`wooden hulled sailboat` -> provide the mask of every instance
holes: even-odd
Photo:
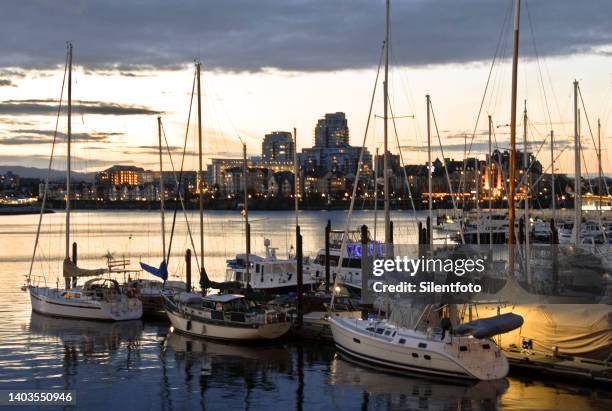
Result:
[[[175,331],[198,337],[239,341],[277,338],[288,332],[290,323],[284,312],[276,309],[268,309],[257,304],[252,304],[244,295],[231,293],[207,295],[187,292],[173,295],[163,295],[165,311]],[[219,283],[210,280],[204,268],[203,196],[202,183],[202,139],[200,63],[196,63],[197,97],[199,154],[198,185],[199,198],[200,248],[200,284],[203,290],[214,288],[227,291],[231,289],[241,289],[241,284],[237,282]],[[247,250],[247,256],[251,250]],[[247,258],[247,268],[249,263]]]
[[[30,270],[26,278],[27,284],[26,288],[30,294],[32,310],[37,313],[54,316],[96,320],[107,320],[112,321],[137,319],[142,316],[142,305],[139,300],[124,293],[115,280],[99,277],[106,273],[108,269],[87,269],[79,268],[76,263],[76,251],[71,260],[70,251],[70,222],[71,212],[70,208],[71,188],[71,116],[72,102],[71,98],[72,86],[72,44],[69,42],[67,59],[68,85],[67,132],[66,211],[65,236],[65,257],[62,269],[65,282],[65,289],[45,287],[33,284],[32,270],[39,238],[42,219],[42,211],[39,223]],[[87,281],[83,286],[77,286],[77,279],[81,277],[97,277]],[[43,198],[46,199],[47,182]],[[42,210],[44,210],[45,203],[43,199]]]

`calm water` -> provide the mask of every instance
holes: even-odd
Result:
[[[0,389],[76,389],[78,409],[149,409],[153,410],[234,409],[360,409],[477,410],[481,409],[532,410],[612,410],[612,395],[604,390],[513,376],[502,382],[458,386],[437,381],[391,375],[356,365],[337,356],[333,348],[319,343],[284,343],[272,345],[234,345],[198,340],[171,333],[168,324],[147,322],[97,323],[49,318],[32,314],[27,294],[19,290],[29,266],[38,216],[0,216],[0,244],[2,267],[0,274]],[[161,255],[159,216],[153,212],[105,212],[74,212],[72,237],[79,243],[78,264],[87,267],[104,266],[106,253],[130,259],[135,266],[139,260],[158,263]],[[218,280],[223,278],[225,260],[244,250],[243,227],[237,212],[207,213],[205,237],[207,271]],[[289,212],[251,212],[253,251],[263,252],[263,238],[270,238],[279,255],[285,255],[293,243],[293,214]],[[45,215],[35,274],[45,274],[48,283],[55,284],[64,250],[62,229],[64,214]],[[305,212],[300,215],[306,253],[314,253],[323,242],[323,228],[328,218],[340,229],[346,212]],[[183,252],[190,244],[183,215],[178,215],[170,272],[179,277],[183,269]],[[393,216],[396,242],[409,242],[414,235],[412,213],[396,212]],[[373,230],[373,212],[356,212],[355,226],[366,223]]]

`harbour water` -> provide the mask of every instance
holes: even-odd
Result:
[[[2,266],[0,277],[0,389],[48,389],[77,390],[77,409],[141,409],[156,410],[209,409],[325,409],[528,410],[612,410],[612,394],[605,388],[588,386],[578,382],[545,380],[532,376],[511,374],[505,381],[466,385],[388,374],[352,363],[338,356],[333,347],[318,343],[286,341],[267,345],[238,345],[206,341],[177,335],[166,322],[133,321],[120,323],[98,323],[45,317],[31,313],[29,298],[20,288],[29,267],[38,219],[36,215],[0,216],[0,259]],[[155,212],[113,211],[78,211],[73,214],[73,241],[78,242],[78,264],[87,267],[104,266],[106,253],[130,259],[135,267],[138,262],[158,263],[161,255],[159,214]],[[213,212],[205,214],[205,262],[208,273],[216,280],[223,279],[225,260],[244,250],[244,229],[241,217],[237,212]],[[290,212],[251,212],[252,251],[263,253],[263,238],[269,238],[283,257],[294,243],[294,215]],[[64,213],[45,215],[34,274],[46,276],[47,284],[56,285],[64,252],[63,229]],[[323,228],[329,218],[335,228],[342,229],[346,211],[312,211],[299,213],[306,255],[315,253],[323,242]],[[170,263],[170,277],[182,274],[184,250],[191,247],[183,215],[178,213]],[[393,215],[396,242],[412,242],[415,234],[412,212],[396,211]],[[352,225],[367,224],[373,232],[373,212],[357,211]],[[198,216],[191,212],[189,219],[195,220]]]

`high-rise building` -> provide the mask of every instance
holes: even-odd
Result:
[[[356,173],[361,151],[361,147],[354,147],[349,145],[349,132],[348,123],[345,114],[341,112],[335,113],[327,113],[323,118],[319,119],[315,128],[315,145],[310,148],[304,148],[299,156],[299,160],[300,168],[305,172],[324,174],[328,172],[337,173],[344,175],[348,175]],[[363,162],[362,167],[365,169],[371,169],[372,158],[367,149],[364,149]]]
[[[324,148],[334,148],[345,147],[349,145],[349,132],[348,125],[345,113],[341,112],[334,113],[328,113],[322,118],[318,120],[315,130],[315,147]]]
[[[272,133],[266,134],[262,144],[262,160],[265,162],[272,161],[289,162],[293,162],[293,156],[295,147],[291,133],[286,131],[273,131]]]

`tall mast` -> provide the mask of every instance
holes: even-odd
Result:
[[[427,115],[427,139],[428,161],[428,196],[429,194],[428,203],[428,213],[430,224],[428,227],[428,229],[432,226],[433,222],[433,210],[432,177],[432,168],[431,145],[431,138],[430,115],[430,95],[428,94],[426,95]],[[433,236],[428,232],[429,245],[432,245],[433,241]]]
[[[388,76],[389,54],[389,37],[390,15],[390,0],[386,0],[385,36],[385,53],[384,85],[383,83],[384,93],[384,110],[383,114],[384,120],[384,158],[383,162],[384,188],[384,213],[385,235],[385,243],[390,245],[391,241],[389,199],[389,169],[388,134]]]
[[[247,153],[247,148],[246,143],[243,143],[243,169],[244,207],[245,229],[245,239],[246,261],[246,271],[247,279],[249,279],[250,261],[250,230],[248,214],[248,176]]]
[[[379,157],[379,149],[380,148],[376,147],[375,152],[374,173],[374,239],[376,242],[377,238],[378,208],[378,175],[379,169],[378,165]]]
[[[580,142],[579,116],[578,107],[578,82],[576,79],[573,84],[574,86],[574,143],[575,165],[574,203],[574,216],[575,244],[578,245],[580,237],[581,225],[581,181]]]
[[[598,157],[598,192],[599,198],[598,205],[599,203],[600,220],[601,218],[602,205],[601,202],[601,197],[603,193],[602,184],[602,164],[601,131],[601,123],[599,118],[598,121],[598,147],[597,151]]]
[[[516,171],[516,119],[517,89],[518,64],[519,42],[520,8],[520,0],[515,0],[514,37],[514,41],[512,65],[512,81],[511,120],[511,142],[509,188],[508,198],[509,218],[509,232],[508,243],[510,248],[509,253],[509,266],[510,272],[514,272],[514,250],[513,246],[515,243],[515,193],[516,189],[515,185]]]
[[[197,186],[199,198],[199,214],[200,246],[200,267],[202,272],[205,273],[204,262],[204,232],[203,228],[204,224],[203,219],[203,186],[202,182],[203,178],[203,158],[202,135],[202,125],[201,102],[201,62],[196,62],[197,84],[197,102],[198,124],[198,167]]]
[[[71,176],[71,124],[72,102],[72,60],[73,48],[72,43],[68,43],[68,98],[67,121],[67,167],[66,190],[66,221],[65,223],[66,227],[65,240],[65,258],[70,259],[70,218]]]
[[[159,184],[160,190],[160,202],[161,224],[162,243],[163,261],[166,261],[166,254],[165,213],[164,209],[165,199],[165,193],[163,171],[162,143],[162,127],[161,116],[157,116],[158,130],[159,152],[159,160],[160,180]]]
[[[300,194],[299,185],[299,178],[298,176],[299,168],[297,152],[297,132],[295,127],[293,128],[294,148],[293,158],[294,162],[294,202],[295,218],[295,222],[296,228],[299,224],[299,218],[298,214],[299,210],[299,192]]]
[[[550,147],[551,169],[551,202],[552,216],[554,219],[556,206],[555,204],[556,200],[555,195],[555,182],[554,159],[554,132],[552,129],[550,132]]]
[[[492,187],[493,183],[492,176],[492,118],[490,114],[488,117],[488,153],[489,151],[488,159],[488,163],[487,165],[488,169],[489,193],[488,191],[489,201],[489,247],[492,251],[493,243],[492,208]]]
[[[528,153],[527,132],[528,131],[527,124],[528,119],[527,112],[526,99],[525,101],[523,120],[523,163],[525,187],[524,198],[524,223],[525,245],[525,269],[526,277],[530,283],[531,282],[530,267],[529,261],[530,257],[530,229],[529,212],[530,174],[530,165]]]

